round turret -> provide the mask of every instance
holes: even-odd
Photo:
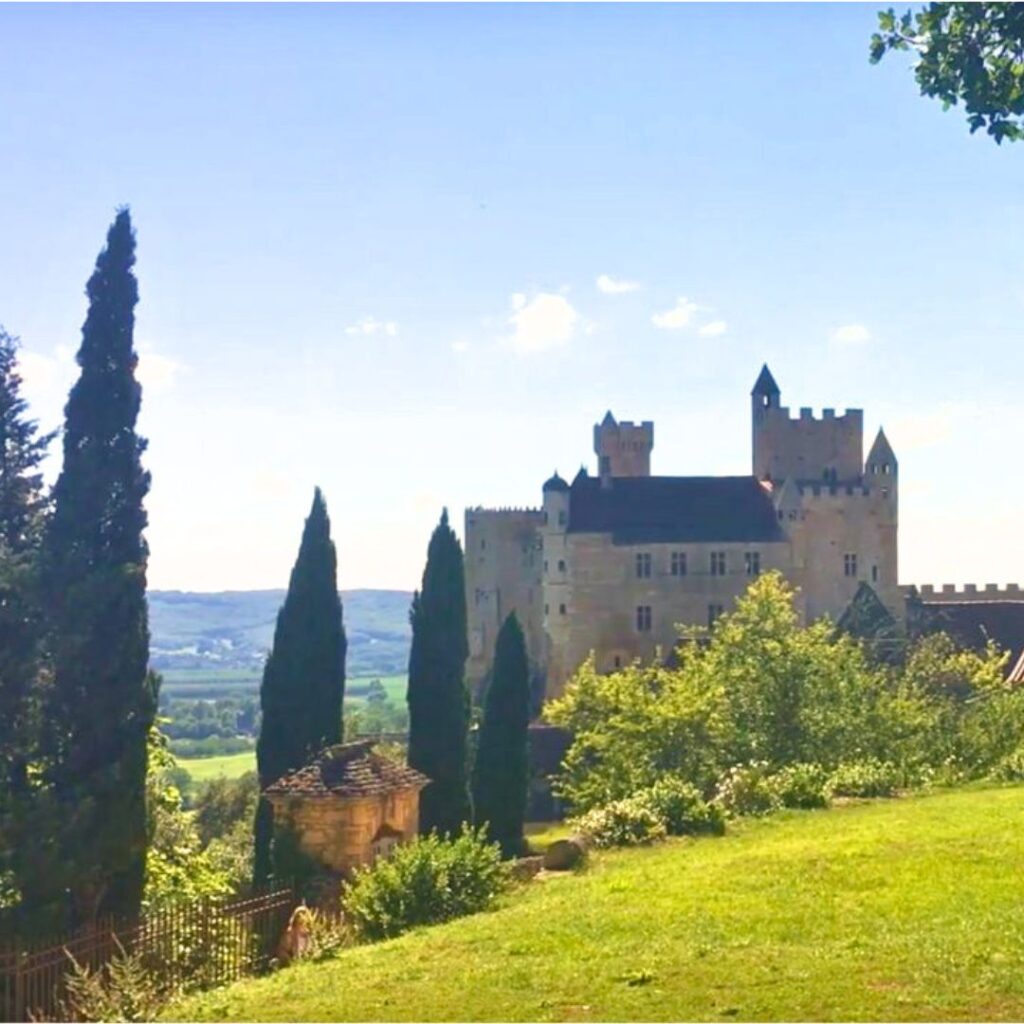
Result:
[[[545,494],[550,491],[559,492],[567,492],[569,489],[569,484],[556,472],[544,484],[542,489]]]

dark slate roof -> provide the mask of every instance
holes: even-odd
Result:
[[[599,478],[577,478],[570,489],[569,532],[611,533],[615,544],[677,542],[770,542],[786,540],[769,495],[753,476],[737,477],[613,477],[609,487],[603,487]]]
[[[544,492],[553,491],[565,491],[569,490],[569,485],[556,471],[553,476],[544,483],[542,489]]]
[[[1024,600],[1006,600],[924,603],[920,606],[924,617],[924,628],[928,631],[944,631],[961,644],[974,648],[982,648],[988,639],[995,641],[1001,649],[1011,652],[1006,673],[1013,675],[1024,658]]]
[[[401,763],[373,752],[374,739],[326,747],[308,764],[283,776],[266,789],[268,795],[296,795],[317,797],[332,795],[355,797],[372,796],[414,788],[419,790],[430,781],[425,775]]]
[[[780,395],[780,390],[767,365],[768,364],[764,364],[756,381],[752,391],[752,395]]]

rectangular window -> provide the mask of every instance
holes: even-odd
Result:
[[[713,627],[718,617],[722,615],[724,611],[724,607],[720,604],[709,604],[708,609],[708,627],[709,629]]]
[[[685,552],[671,552],[671,575],[676,576],[686,576],[687,572],[687,560]]]
[[[564,560],[558,560],[558,572],[566,572],[566,564]]]
[[[566,525],[567,519],[567,515],[565,510],[559,510],[558,515],[558,525],[562,526]]]
[[[566,605],[563,603],[559,605],[559,611],[560,615],[565,615],[567,610]]]
[[[760,552],[745,552],[745,562],[746,576],[753,577],[759,576],[761,570],[760,561]]]
[[[878,582],[878,566],[873,564],[872,569],[872,582]]]
[[[848,553],[844,555],[844,575],[847,577],[857,577],[857,555],[854,553]]]
[[[638,606],[636,610],[636,622],[638,632],[650,632],[652,627],[652,610],[650,606]]]
[[[652,562],[650,553],[637,553],[635,562],[637,578],[650,578],[651,574],[651,566]]]
[[[726,573],[726,553],[722,551],[716,551],[710,553],[710,574],[713,576],[724,576]]]

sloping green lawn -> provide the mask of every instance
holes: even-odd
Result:
[[[369,1020],[886,1020],[1024,1020],[1024,787],[957,791],[783,815],[736,825],[724,839],[673,840],[653,848],[603,853],[586,874],[543,878],[511,893],[498,910],[375,945],[351,948],[331,960],[300,965],[181,1002],[168,1011],[169,1019],[298,1021]]]

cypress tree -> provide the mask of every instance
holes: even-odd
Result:
[[[261,791],[289,771],[302,766],[326,746],[340,742],[342,735],[342,711],[345,677],[346,642],[341,601],[338,591],[336,550],[330,535],[330,522],[322,493],[316,489],[285,600],[278,614],[272,649],[265,666],[261,689],[262,720],[257,747],[257,763]],[[255,829],[254,879],[260,885],[273,873],[272,843],[273,825],[270,803],[262,798],[257,809]]]
[[[38,547],[47,506],[39,467],[55,434],[39,435],[37,423],[26,416],[27,404],[21,395],[21,380],[17,363],[18,340],[0,327],[0,873],[13,868],[14,838],[20,830],[14,818],[16,806],[27,796],[27,760],[37,753],[40,645],[41,627],[36,575]]]
[[[431,537],[421,588],[413,597],[411,613],[412,636],[407,697],[410,723],[408,763],[433,781],[420,794],[420,829],[423,834],[435,829],[443,835],[454,835],[470,817],[467,777],[467,737],[469,718],[469,696],[463,673],[468,652],[463,552],[444,512]]]
[[[147,738],[156,714],[156,682],[147,672],[149,635],[145,590],[148,549],[142,533],[148,521],[143,505],[151,481],[140,460],[147,444],[135,431],[141,399],[133,337],[137,282],[134,274],[135,238],[127,208],[117,213],[87,286],[89,306],[77,359],[81,372],[66,402],[62,470],[53,492],[54,509],[44,543],[44,576],[50,623],[53,682],[48,714],[52,792],[60,822],[55,883],[67,890],[78,921],[92,921],[100,914],[131,916],[138,912],[144,887],[147,840],[146,796]]]
[[[500,844],[504,857],[520,856],[524,845],[524,824],[529,776],[528,757],[528,733],[530,698],[530,673],[523,633],[514,611],[505,620],[497,637],[492,678],[486,694],[473,775],[473,802],[476,825],[487,825],[489,839]]]

